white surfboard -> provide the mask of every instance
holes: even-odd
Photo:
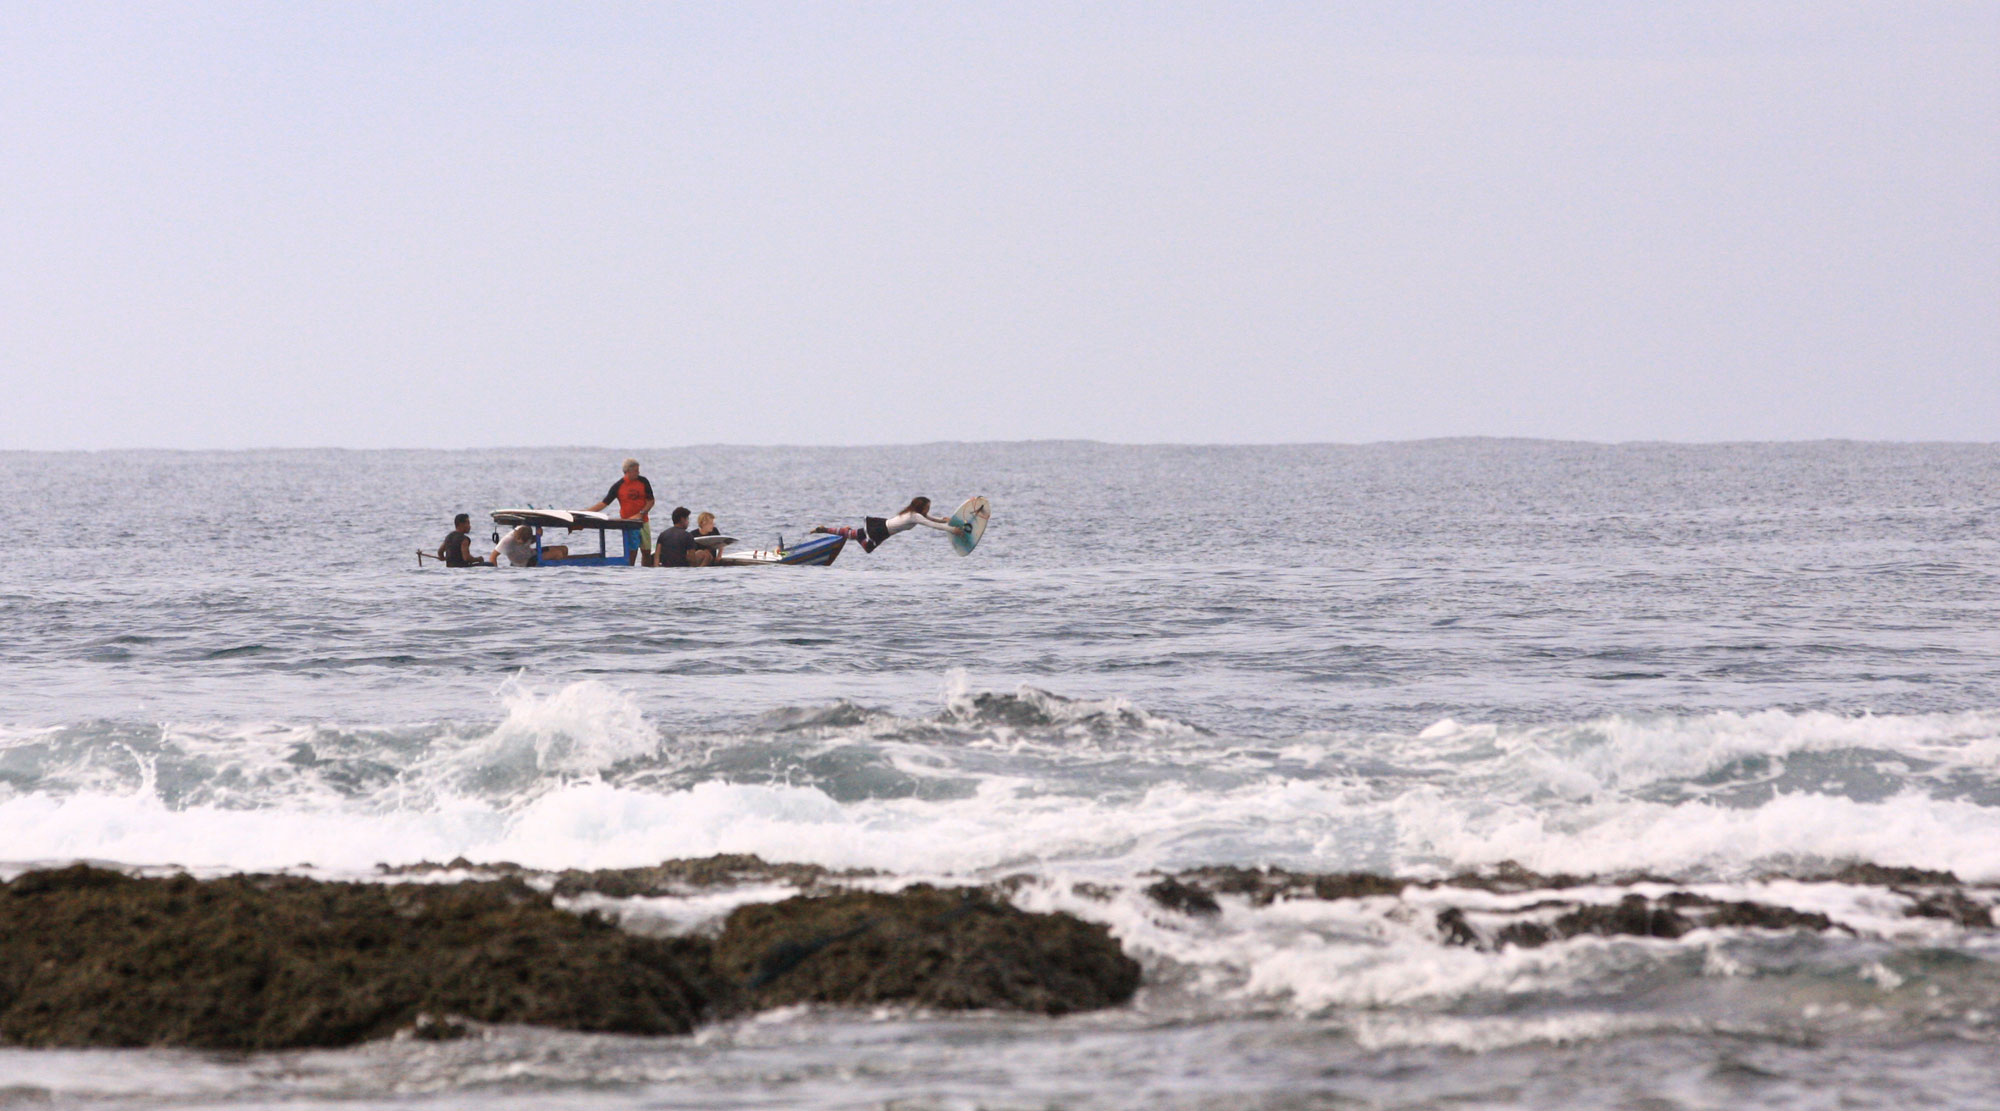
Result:
[[[974,496],[963,503],[948,520],[948,524],[964,527],[965,533],[951,536],[951,543],[961,555],[969,555],[979,543],[990,516],[990,502],[983,496]]]
[[[711,551],[718,551],[737,542],[737,538],[721,535],[694,536],[693,543]]]

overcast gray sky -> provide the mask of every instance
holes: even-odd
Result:
[[[758,444],[1086,438],[1119,441],[1360,441],[1462,434],[1598,439],[2000,438],[2000,3],[1170,3],[804,4],[0,3],[0,448]]]

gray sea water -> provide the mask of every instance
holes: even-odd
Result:
[[[798,1010],[651,1041],[505,1028],[465,1042],[235,1057],[152,1051],[0,1051],[0,1106],[412,1106],[1068,1108],[1987,1106],[2000,1028],[2000,939],[1906,913],[1886,889],[1804,880],[1852,861],[1950,870],[1974,886],[2000,882],[2000,445],[1682,445],[1442,441],[1370,446],[1141,447],[1064,443],[793,449],[0,453],[0,503],[13,543],[0,575],[0,869],[81,858],[217,872],[286,868],[339,877],[428,858],[599,868],[729,851],[963,883],[1023,874],[1016,901],[1105,922],[1148,973],[1131,1007],[1070,1019]],[[1217,918],[1179,916],[1140,894],[1156,871],[1220,863],[1438,876],[1502,863],[1587,875],[1652,874],[1693,890],[1828,912],[1845,932],[1697,931],[1679,939],[1595,938],[1493,952],[1440,944],[1426,898],[1226,904]],[[459,511],[590,504],[636,453],[663,503],[715,511],[725,531],[758,545],[897,508],[911,496],[993,498],[992,527],[970,558],[922,529],[826,568],[445,570],[417,565]],[[644,929],[704,929],[742,892],[610,907]]]

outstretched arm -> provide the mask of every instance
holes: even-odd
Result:
[[[585,511],[594,512],[603,510],[616,500],[620,482],[614,482],[600,501],[588,507]]]

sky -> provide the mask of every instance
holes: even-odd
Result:
[[[1595,440],[2000,439],[2000,3],[1978,2],[1115,3],[40,3],[0,0],[0,449],[756,445],[1087,439],[1118,442],[1356,442],[1473,435]]]

